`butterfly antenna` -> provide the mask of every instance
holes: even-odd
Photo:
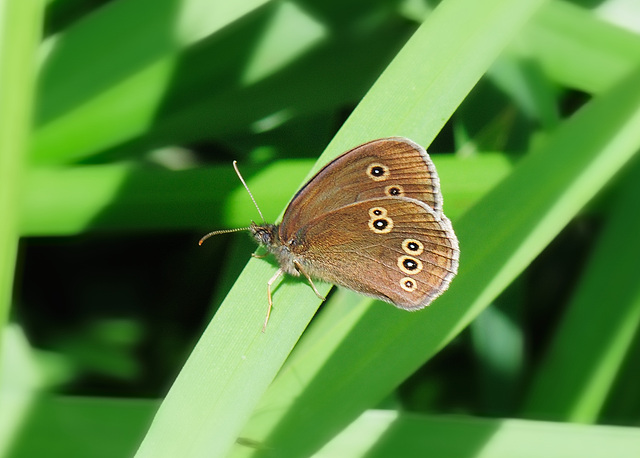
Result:
[[[266,221],[258,205],[246,183],[239,170],[237,166],[237,161],[233,160],[233,166],[235,170],[237,175],[250,196],[264,224],[265,222],[266,225]]]
[[[237,232],[242,231],[248,230],[251,228],[237,228],[233,229],[221,230],[211,232],[207,234],[200,239],[198,243],[200,245],[202,245],[204,241],[212,236],[218,235],[221,234]]]

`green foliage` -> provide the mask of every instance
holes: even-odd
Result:
[[[640,118],[640,36],[612,24],[592,10],[556,0],[443,0],[436,8],[425,0],[282,1],[136,0],[47,2],[41,48],[34,50],[35,31],[42,27],[39,1],[5,1],[0,9],[0,219],[0,328],[3,332],[0,372],[0,456],[137,456],[141,457],[280,456],[638,456],[640,395],[637,387],[640,313],[638,220]],[[275,289],[273,314],[265,333],[260,332],[266,308],[266,283],[277,268],[271,259],[250,258],[247,236],[211,238],[200,250],[194,243],[207,230],[247,226],[257,213],[229,164],[236,159],[267,220],[275,221],[304,179],[340,153],[369,139],[404,135],[428,147],[440,174],[446,211],[462,245],[460,271],[449,291],[425,311],[409,313],[321,283],[318,288],[330,297],[322,305],[305,282],[287,278]],[[36,55],[40,58],[36,85],[31,83]],[[15,263],[18,233],[23,237],[22,251]],[[27,119],[35,113],[29,141]]]

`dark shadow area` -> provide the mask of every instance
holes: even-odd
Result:
[[[45,21],[43,29],[43,36],[48,37],[66,29],[101,7],[115,0],[58,0],[48,2],[45,11]]]
[[[15,296],[17,305],[13,310],[15,320],[21,324],[33,348],[59,355],[61,373],[51,388],[57,392],[89,396],[157,398],[163,396],[213,313],[209,305],[212,294],[220,288],[229,288],[222,281],[224,270],[242,261],[227,264],[220,263],[218,259],[226,259],[233,246],[223,237],[209,241],[212,249],[206,250],[197,246],[198,235],[191,233],[149,235],[88,235],[58,238],[26,238],[21,244]],[[247,237],[242,259],[245,263],[253,246]]]

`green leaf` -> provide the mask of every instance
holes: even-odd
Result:
[[[0,359],[0,404],[2,408],[0,412],[0,456],[7,456],[6,452],[11,448],[24,423],[24,419],[28,416],[38,390],[43,383],[43,378],[23,331],[17,326],[5,326],[2,330],[2,337]]]
[[[31,157],[35,164],[50,165],[103,160],[105,155],[112,154],[118,157],[139,155],[155,147],[242,134],[263,132],[299,116],[321,113],[356,102],[370,84],[372,73],[383,67],[399,47],[408,26],[392,19],[385,5],[374,5],[355,11],[350,21],[356,22],[361,14],[363,26],[348,34],[341,33],[342,25],[331,23],[343,15],[335,12],[326,19],[291,2],[248,0],[230,2],[195,0],[132,0],[110,3],[46,43],[49,52],[43,66],[37,123]],[[94,55],[105,56],[90,66]],[[298,33],[295,40],[290,38],[291,33]],[[144,32],[137,30],[144,23]]]
[[[25,0],[21,2],[3,1],[0,5],[0,217],[1,222],[0,227],[0,333],[5,326],[11,302],[15,264],[19,232],[20,207],[23,175],[31,121],[31,109],[33,98],[36,63],[36,44],[39,38],[42,24],[43,3],[38,0]]]
[[[47,52],[39,81],[36,123],[31,158],[34,163],[58,164],[85,158],[145,132],[154,121],[158,111],[165,102],[166,92],[179,65],[180,52],[202,41],[262,6],[268,0],[241,0],[232,2],[196,0],[131,0],[111,2],[75,24],[59,36],[50,37],[43,46]],[[144,24],[144,32],[140,33],[140,24]]]
[[[392,411],[370,410],[365,412],[339,435],[316,454],[314,458],[352,457],[385,458],[392,456],[445,456],[449,458],[508,458],[529,456],[599,458],[610,455],[619,458],[632,458],[640,454],[640,431],[636,428],[623,428],[607,426],[589,426],[505,419],[489,419],[419,415]]]
[[[157,404],[156,400],[75,397],[67,396],[44,396],[37,399],[25,420],[21,433],[16,439],[8,454],[11,458],[50,457],[81,457],[108,458],[132,456]]]
[[[598,93],[610,87],[635,68],[640,52],[640,36],[599,19],[594,13],[567,2],[556,1],[541,9],[535,20],[530,23],[518,44],[524,57],[528,55],[553,78],[563,85],[592,93]]]

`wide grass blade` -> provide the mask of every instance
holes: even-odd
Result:
[[[5,326],[11,302],[15,264],[19,233],[20,206],[22,191],[22,185],[30,127],[36,65],[36,45],[40,35],[44,5],[38,0],[25,0],[20,2],[10,1],[0,1],[0,218],[1,222],[0,227],[0,334]]]
[[[157,406],[156,400],[81,397],[53,396],[40,396],[32,407],[22,426],[21,432],[15,440],[7,456],[13,458],[52,457],[74,457],[108,458],[129,457],[133,455],[141,437]]]

